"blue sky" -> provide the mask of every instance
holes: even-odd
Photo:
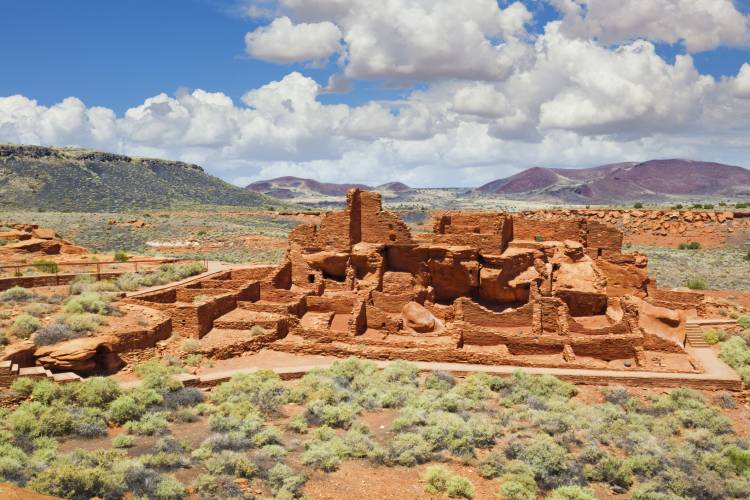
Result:
[[[607,162],[677,156],[748,165],[750,110],[750,0],[566,0],[461,0],[390,0],[380,3],[352,0],[343,11],[334,0],[127,0],[122,2],[21,0],[4,2],[0,25],[0,141],[86,147],[198,162],[213,173],[238,184],[278,175],[303,175],[323,180],[379,183],[398,180],[414,185],[475,185],[534,165],[578,168]],[[333,75],[347,81],[352,91],[330,93],[325,88]],[[247,15],[249,6],[265,12],[261,17]]]

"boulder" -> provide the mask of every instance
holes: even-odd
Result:
[[[96,337],[84,337],[41,347],[35,351],[34,355],[38,364],[52,370],[83,372],[94,370],[97,366],[96,356],[103,348],[103,352],[111,352],[111,346],[117,339],[111,336],[98,336]]]
[[[416,302],[411,301],[405,304],[402,310],[402,316],[405,326],[419,333],[424,333],[433,332],[441,326],[439,320],[428,310],[423,306]]]
[[[38,228],[32,230],[32,234],[34,238],[49,240],[54,239],[56,236],[54,229],[48,228]]]

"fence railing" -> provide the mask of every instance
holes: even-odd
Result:
[[[63,262],[43,261],[39,262],[6,264],[0,266],[0,277],[4,278],[11,277],[35,277],[69,275],[81,275],[86,274],[95,276],[98,281],[102,275],[109,276],[130,272],[140,272],[155,269],[164,264],[173,264],[193,262],[200,262],[207,268],[207,259],[193,259],[162,258],[158,259],[129,259],[125,261],[110,260],[106,261],[89,261]]]

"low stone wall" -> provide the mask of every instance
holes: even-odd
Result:
[[[26,288],[30,288],[48,286],[57,286],[70,284],[74,279],[83,274],[87,274],[99,280],[115,279],[126,272],[103,272],[101,273],[57,274],[53,275],[25,276],[0,278],[0,292],[18,286]]]

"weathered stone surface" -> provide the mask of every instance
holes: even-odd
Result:
[[[405,326],[419,333],[432,332],[436,330],[441,326],[439,320],[433,316],[433,314],[423,306],[415,302],[408,302],[403,308],[401,313],[404,321]]]

